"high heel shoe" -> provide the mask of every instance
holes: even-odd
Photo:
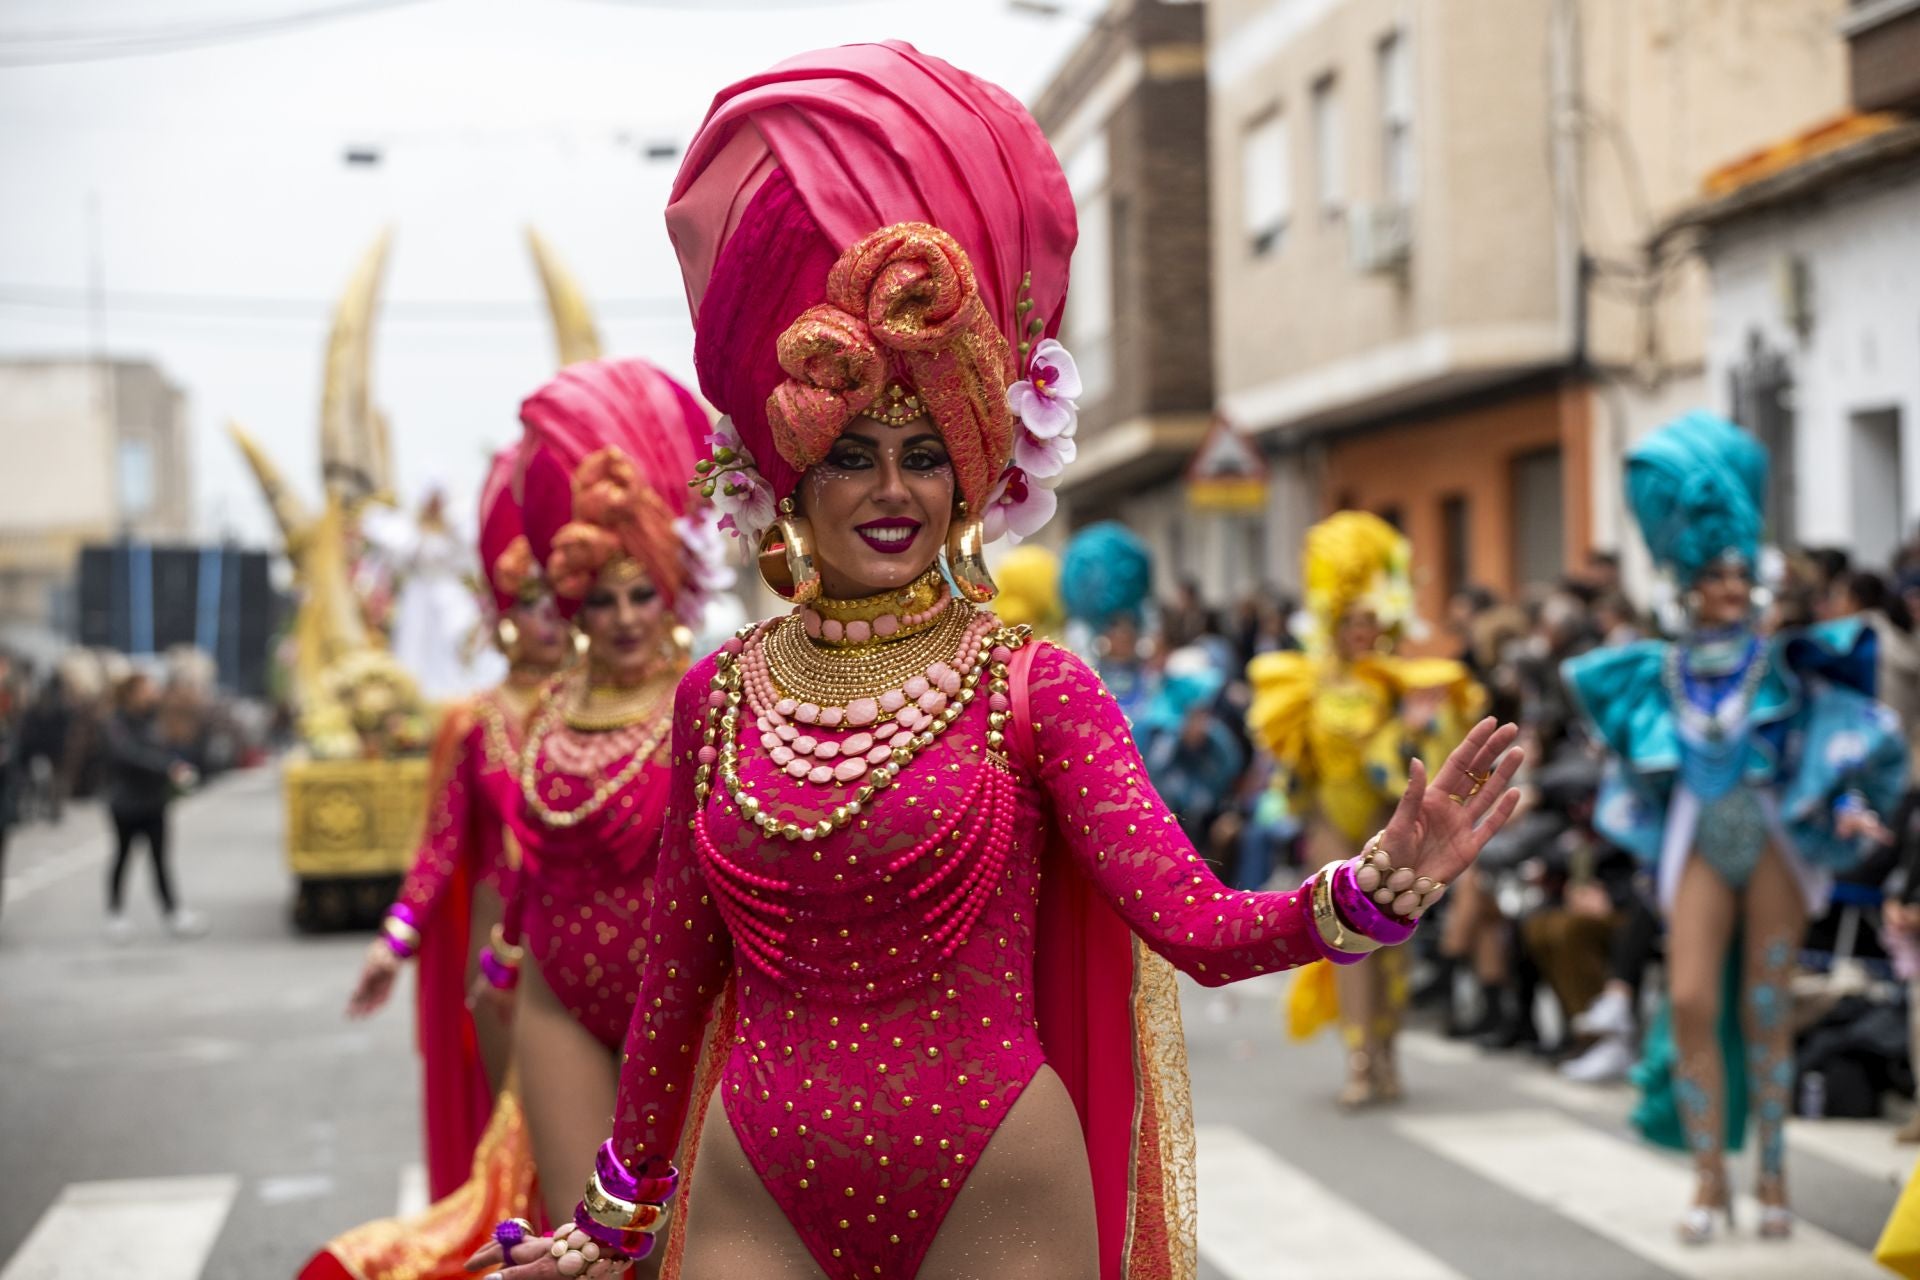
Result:
[[[1397,1103],[1404,1099],[1404,1089],[1395,1058],[1391,1051],[1381,1050],[1372,1055],[1371,1074],[1375,1102],[1385,1104]]]
[[[1794,1215],[1786,1203],[1784,1184],[1777,1179],[1763,1179],[1757,1192],[1770,1198],[1777,1197],[1779,1203],[1767,1203],[1764,1198],[1760,1205],[1757,1233],[1760,1239],[1770,1241],[1784,1241],[1791,1238],[1794,1226]]]
[[[1677,1225],[1676,1232],[1681,1243],[1692,1246],[1708,1244],[1715,1236],[1715,1214],[1724,1215],[1728,1234],[1732,1234],[1735,1224],[1732,1197],[1723,1180],[1720,1184],[1718,1200],[1703,1204],[1697,1203],[1690,1207]]]
[[[1374,1056],[1364,1050],[1354,1050],[1348,1056],[1348,1078],[1337,1096],[1337,1104],[1345,1110],[1356,1110],[1369,1107],[1381,1099],[1374,1069]]]

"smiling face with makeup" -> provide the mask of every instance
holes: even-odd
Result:
[[[656,670],[667,643],[664,628],[670,625],[663,596],[633,560],[621,557],[603,570],[584,598],[575,619],[588,640],[588,660],[593,682],[628,686],[643,681]]]
[[[870,596],[910,584],[929,569],[944,544],[955,505],[955,476],[943,438],[931,420],[925,416],[897,425],[857,417],[835,441],[825,458],[807,471],[796,493],[796,506],[811,524],[815,560],[825,595],[843,600]]]

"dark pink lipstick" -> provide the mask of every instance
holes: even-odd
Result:
[[[905,517],[890,517],[867,522],[856,527],[855,531],[873,549],[884,554],[902,554],[909,550],[916,541],[921,522]]]

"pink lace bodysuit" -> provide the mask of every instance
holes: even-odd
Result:
[[[973,1165],[1043,1060],[1034,1014],[1034,927],[1040,857],[1055,838],[1140,936],[1180,969],[1211,985],[1320,958],[1306,894],[1228,892],[1210,872],[1150,785],[1124,718],[1109,693],[1078,658],[1046,645],[1032,659],[1028,703],[1035,758],[1010,762],[988,748],[988,698],[978,697],[848,824],[811,842],[773,838],[746,820],[717,779],[702,811],[696,812],[696,768],[717,758],[702,732],[720,717],[711,656],[682,682],[676,706],[672,789],[645,965],[615,1112],[615,1147],[630,1164],[674,1156],[681,1143],[706,1019],[732,974],[737,1016],[717,1095],[751,1163],[824,1272],[835,1280],[913,1277]],[[854,790],[790,777],[744,704],[738,731],[738,778],[764,811],[805,824],[852,800]]]
[[[511,789],[512,827],[523,852],[522,883],[512,909],[526,947],[546,983],[570,1014],[609,1049],[618,1048],[630,1022],[644,950],[643,942],[667,789],[666,757],[670,728],[664,698],[658,713],[622,728],[604,732],[583,732],[567,727],[547,705],[536,713],[528,733],[539,737],[534,763],[536,793],[547,814],[526,800],[518,772],[505,781]]]

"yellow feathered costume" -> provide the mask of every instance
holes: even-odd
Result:
[[[995,612],[1006,625],[1028,625],[1044,636],[1056,636],[1065,622],[1065,610],[1059,591],[1060,561],[1054,553],[1034,543],[1025,543],[1013,549],[1000,559],[993,571],[999,591],[994,604]]]
[[[1433,766],[1457,743],[1485,705],[1485,693],[1458,661],[1409,658],[1374,652],[1343,662],[1334,641],[1342,620],[1356,607],[1372,611],[1386,636],[1398,641],[1414,618],[1409,543],[1393,526],[1366,512],[1340,512],[1314,526],[1307,535],[1303,559],[1307,609],[1312,627],[1306,652],[1276,652],[1255,657],[1247,670],[1254,697],[1247,717],[1251,733],[1277,760],[1297,812],[1316,812],[1355,847],[1372,834],[1382,809],[1397,800],[1407,783],[1406,760],[1415,751]],[[1320,963],[1298,976],[1288,1019],[1294,1035],[1306,1038],[1336,1014],[1330,975]]]

